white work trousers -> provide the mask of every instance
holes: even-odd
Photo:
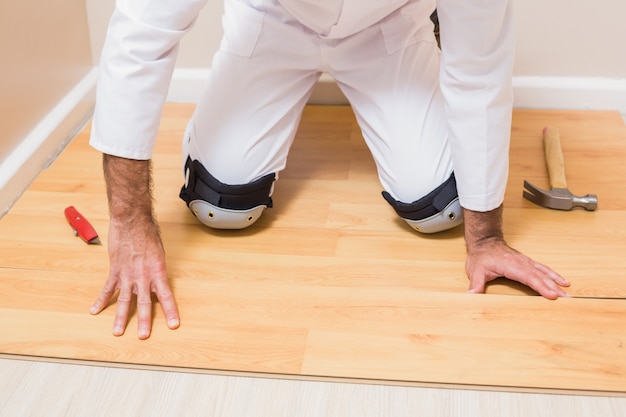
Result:
[[[421,198],[448,179],[453,169],[452,159],[447,139],[443,102],[439,87],[439,53],[429,16],[435,5],[430,1],[411,2],[369,27],[343,39],[329,39],[298,22],[276,1],[266,1],[226,0],[224,20],[224,36],[219,51],[214,58],[207,86],[187,130],[184,156],[199,160],[211,175],[226,184],[245,184],[271,173],[278,173],[284,168],[303,108],[321,74],[326,73],[333,77],[352,105],[366,142],[376,163],[381,184],[396,200],[409,203]]]

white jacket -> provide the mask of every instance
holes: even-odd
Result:
[[[466,208],[478,211],[487,211],[498,207],[503,200],[508,173],[508,156],[513,98],[511,84],[514,53],[514,32],[511,0],[439,0],[436,5],[440,22],[442,48],[440,86],[445,100],[448,131],[461,203]],[[207,0],[117,0],[102,54],[91,142],[93,147],[105,153],[133,159],[147,159],[151,157],[163,105],[174,67],[180,39],[189,31]],[[355,33],[375,23],[407,3],[418,3],[431,11],[435,8],[434,0],[278,0],[285,9],[302,23],[326,38],[341,38]],[[271,0],[250,0],[259,3]]]

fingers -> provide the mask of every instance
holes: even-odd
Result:
[[[155,280],[154,289],[150,289],[150,284],[142,281],[129,282],[120,287],[112,332],[116,337],[124,334],[128,323],[134,295],[136,296],[138,323],[137,335],[139,339],[146,339],[150,336],[152,327],[152,291],[156,294],[165,316],[168,328],[175,329],[180,326],[180,318],[175,300],[166,278]],[[110,279],[105,285],[90,310],[91,314],[98,314],[106,307],[117,290],[117,281]]]
[[[116,336],[120,336],[123,335],[125,330],[128,319],[132,297],[132,289],[127,285],[120,289],[120,293],[117,299],[117,304],[116,315],[115,315],[112,333]]]
[[[561,285],[566,286],[570,284],[563,278],[557,279],[543,274],[531,276],[532,272],[526,271],[523,275],[519,276],[511,274],[506,277],[524,284],[532,289],[542,296],[548,299],[556,299],[560,297],[566,297],[570,296],[561,288]],[[485,293],[486,285],[488,280],[481,276],[470,277],[470,284],[467,292],[473,294],[480,294]]]
[[[121,288],[117,300],[117,308],[112,331],[113,335],[118,336],[124,334],[129,314],[132,297],[132,289],[127,285]],[[90,309],[90,314],[99,314],[108,304],[117,290],[118,280],[116,279],[109,278],[96,300]]]
[[[553,300],[561,297],[565,297],[566,293],[551,281],[547,281],[539,279],[537,280],[529,280],[527,285],[538,293],[545,298]]]
[[[538,263],[534,263],[533,268],[525,271],[527,279],[524,283],[544,297],[550,299],[556,299],[560,297],[568,297],[568,293],[561,287],[565,286],[569,286],[569,282],[554,271],[544,265]]]
[[[139,339],[146,339],[150,336],[152,324],[152,302],[150,288],[144,285],[140,282],[137,288],[137,304],[138,324],[137,335]]]
[[[471,276],[470,279],[470,284],[467,292],[469,293],[476,294],[481,294],[485,292],[486,280],[482,277]]]
[[[548,267],[533,260],[525,255],[519,254],[517,259],[518,263],[514,265],[507,277],[517,281],[526,285],[547,299],[555,299],[568,296],[564,289],[560,286],[568,286],[570,282]]]
[[[109,279],[101,291],[98,297],[91,307],[89,312],[94,315],[99,313],[106,307],[117,290],[115,281]]]
[[[535,266],[553,281],[561,287],[570,287],[570,282],[565,278],[547,266],[539,263],[535,263]]]
[[[470,281],[467,293],[484,293],[487,283],[499,277],[504,277],[521,283],[529,287],[547,299],[555,299],[569,296],[563,288],[570,285],[569,281],[547,266],[534,261],[527,256],[510,248],[503,243],[493,247],[489,250],[475,252],[468,259],[466,265],[467,274]]]
[[[120,336],[124,334],[128,322],[134,294],[136,292],[138,323],[137,335],[139,339],[146,339],[150,336],[152,324],[152,306],[151,293],[148,287],[140,286],[134,292],[132,287],[128,286],[124,286],[120,290],[117,300],[117,306],[112,333],[116,336]]]
[[[570,297],[562,287],[566,287],[570,285],[569,281],[545,266],[539,267],[523,268],[512,273],[507,274],[506,278],[519,282],[529,287],[547,299],[554,300],[560,297]],[[471,294],[484,294],[487,283],[494,278],[486,278],[484,274],[475,274],[470,277],[470,284],[467,292]]]
[[[154,291],[166,317],[167,325],[170,329],[175,329],[179,327],[180,321],[178,310],[173,294],[167,282],[157,281]]]

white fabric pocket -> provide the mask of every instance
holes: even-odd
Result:
[[[425,8],[418,4],[414,3],[395,12],[380,22],[381,31],[385,42],[387,53],[390,55],[400,50],[422,41],[430,41],[436,44],[436,39],[434,35],[432,22],[430,20],[430,12]]]
[[[265,13],[252,7],[252,6],[243,1],[235,0],[225,0],[225,11],[223,17],[223,22],[224,34],[220,46],[220,51],[230,54],[247,58],[252,56],[260,35],[263,23]]]

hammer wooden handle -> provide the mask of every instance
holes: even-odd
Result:
[[[567,183],[565,173],[564,161],[560,141],[560,136],[558,130],[551,129],[547,127],[543,129],[543,135],[545,155],[550,181],[551,188],[567,188]]]

